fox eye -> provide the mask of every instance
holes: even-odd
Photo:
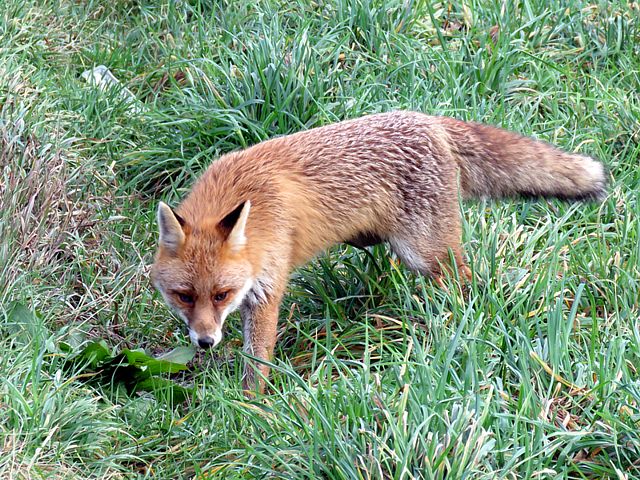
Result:
[[[215,303],[219,303],[223,301],[227,298],[228,294],[228,292],[224,291],[226,292],[220,292],[214,295],[213,299]]]
[[[177,293],[177,295],[180,301],[188,305],[192,305],[194,302],[194,298],[192,295],[183,293]]]

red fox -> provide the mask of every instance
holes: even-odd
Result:
[[[606,195],[607,174],[601,163],[587,156],[566,153],[548,144],[490,126],[406,111],[371,115],[265,141],[247,149],[222,156],[209,167],[175,211],[161,201],[158,208],[159,246],[151,273],[152,282],[187,324],[192,343],[206,349],[221,342],[223,325],[228,314],[239,308],[243,322],[244,350],[256,359],[270,360],[275,346],[279,307],[291,270],[334,244],[344,242],[363,247],[386,241],[399,259],[415,272],[437,278],[447,269],[451,251],[461,277],[470,277],[462,254],[459,198],[509,197],[513,196],[554,197],[571,200],[601,199]],[[243,387],[262,390],[263,382],[249,363],[244,368]],[[261,361],[257,367],[265,378],[269,370]]]

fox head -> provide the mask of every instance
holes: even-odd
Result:
[[[239,307],[252,287],[254,274],[245,254],[246,240],[245,231],[251,204],[247,201],[238,206],[222,218],[214,218],[192,224],[177,214],[168,206],[161,202],[158,209],[159,245],[151,272],[152,283],[160,291],[168,305],[172,307],[187,324],[192,343],[203,348],[214,346],[222,339],[222,328],[227,315]]]

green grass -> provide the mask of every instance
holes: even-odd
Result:
[[[532,478],[640,479],[640,203],[640,10],[637,2],[593,1],[446,2],[358,0],[111,2],[5,0],[0,15],[0,478],[354,478],[373,479]],[[340,246],[295,273],[281,314],[280,339],[267,395],[247,401],[240,390],[241,334],[237,317],[228,322],[226,340],[213,353],[199,353],[188,372],[172,378],[196,392],[187,402],[175,404],[147,393],[129,394],[118,383],[98,380],[82,365],[69,366],[63,344],[76,348],[101,338],[114,348],[141,348],[156,354],[188,343],[181,322],[172,316],[146,279],[156,240],[154,212],[157,201],[177,202],[200,172],[220,154],[272,137],[364,114],[404,108],[494,124],[602,158],[612,173],[611,193],[602,204],[569,204],[553,201],[464,204],[464,244],[476,278],[465,292],[453,278],[444,289],[393,264],[385,247],[375,247],[370,255]],[[143,110],[137,114],[115,91],[101,91],[81,80],[82,71],[104,63],[139,98]]]

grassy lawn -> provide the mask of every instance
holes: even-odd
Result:
[[[0,479],[240,478],[403,479],[507,478],[640,479],[640,6],[637,2],[551,0],[435,2],[412,0],[131,1],[3,0],[0,21]],[[90,342],[102,340],[111,351],[139,348],[154,356],[189,344],[182,322],[171,314],[147,279],[156,239],[155,208],[159,199],[175,205],[201,171],[220,154],[275,136],[358,116],[393,109],[410,109],[493,124],[601,158],[610,170],[612,184],[603,204],[521,201],[464,203],[464,245],[476,279],[466,291],[452,278],[444,289],[399,267],[383,246],[366,253],[340,245],[295,273],[283,308],[271,383],[265,396],[247,401],[240,388],[242,337],[237,315],[228,320],[225,341],[212,352],[197,353],[186,371],[162,377],[192,390],[183,402],[171,397],[171,391],[133,392],[82,362],[67,361]],[[114,88],[103,91],[81,78],[82,71],[105,64],[136,98],[134,104]]]

